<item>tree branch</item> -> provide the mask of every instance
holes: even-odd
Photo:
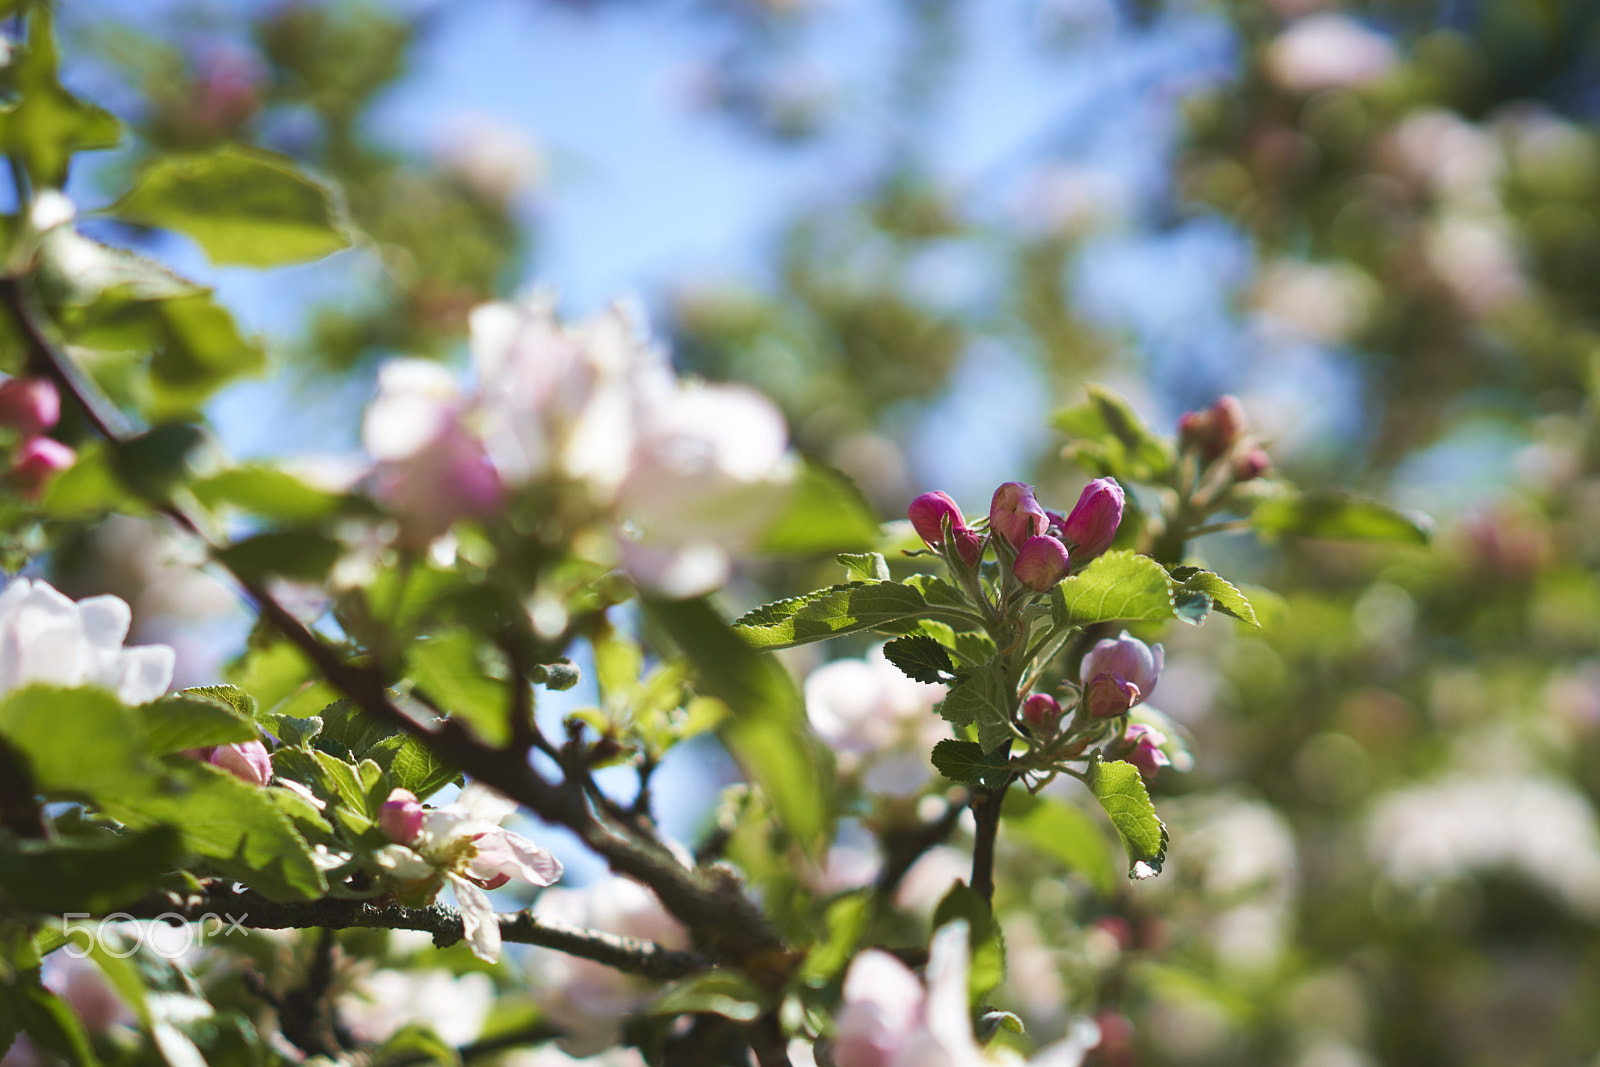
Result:
[[[1013,780],[1009,778],[998,788],[978,787],[974,792],[971,803],[976,823],[970,884],[972,889],[986,901],[992,903],[994,891],[993,869],[995,845],[1005,796]]]
[[[580,791],[547,782],[528,765],[525,752],[506,751],[483,744],[458,722],[447,718],[436,726],[416,721],[389,698],[383,678],[371,668],[349,662],[283,606],[263,585],[231,571],[233,578],[254,603],[259,614],[310,660],[324,679],[372,717],[418,738],[445,762],[486,783],[543,818],[571,829],[587,846],[605,858],[613,871],[636,879],[653,889],[665,908],[687,927],[696,943],[721,962],[749,966],[767,974],[789,957],[788,949],[758,907],[728,880],[685,869],[653,835],[628,826],[626,838],[599,820]],[[0,278],[0,301],[11,311],[29,347],[29,356],[83,412],[95,430],[112,443],[119,441],[118,418],[101,411],[91,386],[41,332],[19,278]],[[210,549],[216,550],[195,521],[167,500],[150,500],[155,507]]]
[[[237,892],[224,891],[178,898],[162,894],[153,895],[121,910],[135,918],[162,920],[172,925],[215,918],[250,929],[323,929],[372,928],[414,930],[432,934],[436,947],[450,947],[464,938],[461,916],[455,909],[438,904],[423,909],[337,898],[288,903],[269,900],[254,891]],[[710,967],[710,961],[696,953],[668,949],[654,942],[540,919],[527,910],[499,915],[502,941],[534,945],[589,959],[625,972],[660,981],[672,980]]]

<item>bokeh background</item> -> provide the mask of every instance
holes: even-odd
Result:
[[[1001,996],[1046,1031],[1070,1012],[1097,1014],[1108,1036],[1097,1063],[1537,1067],[1600,1064],[1600,456],[1591,401],[1600,380],[1600,3],[1566,0],[449,0],[429,3],[82,0],[60,9],[66,84],[117,112],[137,135],[73,175],[68,191],[86,213],[149,151],[246,141],[293,156],[341,187],[366,242],[316,265],[267,273],[213,268],[186,242],[90,219],[85,231],[156,255],[209,284],[273,353],[272,376],[219,396],[210,412],[232,454],[289,456],[336,475],[383,357],[414,353],[462,363],[465,314],[478,302],[549,284],[576,315],[622,297],[640,304],[684,371],[756,384],[783,405],[797,446],[851,474],[886,518],[932,487],[980,511],[999,480],[1035,480],[1043,498],[1069,503],[1086,476],[1061,460],[1048,417],[1091,381],[1109,382],[1159,428],[1226,391],[1239,394],[1282,470],[1306,484],[1354,489],[1434,516],[1439,534],[1430,550],[1208,536],[1196,548],[1216,568],[1282,594],[1257,598],[1267,625],[1258,636],[1222,620],[1172,636],[1156,703],[1194,733],[1195,769],[1161,776],[1154,789],[1176,844],[1165,875],[1100,896],[1061,870],[1023,879],[1028,856],[1002,853],[1032,897],[1006,898],[1013,979]],[[211,681],[244,639],[249,620],[154,529],[121,519],[54,563],[69,589],[119,592],[136,605],[140,638],[178,643],[183,683]],[[798,575],[752,571],[730,600],[799,587]]]

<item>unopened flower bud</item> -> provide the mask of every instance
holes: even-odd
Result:
[[[411,845],[420,836],[424,819],[424,811],[417,797],[411,791],[395,788],[381,807],[378,820],[381,829],[390,840],[400,845]]]
[[[23,438],[31,438],[55,426],[60,418],[60,398],[54,384],[46,379],[11,378],[0,385],[0,425],[13,429]]]
[[[25,496],[36,497],[55,475],[72,466],[76,458],[76,453],[72,448],[51,438],[39,436],[27,440],[15,454],[10,474],[13,482]]]
[[[1077,504],[1062,524],[1062,539],[1072,546],[1074,557],[1081,563],[1101,554],[1108,548],[1114,539],[1123,515],[1125,500],[1123,488],[1113,479],[1108,477],[1094,480],[1084,489]]]
[[[1023,705],[1022,712],[1024,720],[1041,731],[1047,733],[1052,732],[1062,716],[1062,708],[1058,701],[1048,694],[1036,693],[1029,696]]]
[[[1070,568],[1069,551],[1061,541],[1047,535],[1037,535],[1026,540],[1018,552],[1013,567],[1013,573],[1022,584],[1036,592],[1047,592],[1068,575]]]
[[[1164,660],[1164,651],[1162,645],[1148,646],[1124,630],[1117,639],[1105,639],[1097,643],[1085,656],[1080,669],[1080,680],[1086,688],[1092,685],[1098,676],[1105,674],[1117,676],[1136,687],[1138,696],[1128,707],[1140,703],[1151,695],[1155,689]]]
[[[1117,674],[1106,672],[1097,675],[1089,682],[1084,691],[1085,706],[1091,716],[1098,718],[1108,718],[1123,714],[1142,700],[1142,693],[1138,686]]]
[[[1247,421],[1241,402],[1233,395],[1223,395],[1206,411],[1188,413],[1180,418],[1178,432],[1180,447],[1196,449],[1205,462],[1210,462],[1225,454],[1247,430]]]
[[[1136,767],[1145,780],[1153,779],[1159,769],[1171,765],[1171,761],[1161,747],[1167,740],[1166,736],[1147,724],[1136,723],[1129,726],[1124,737],[1125,744],[1130,746],[1120,759]]]
[[[1271,467],[1271,459],[1261,447],[1255,446],[1247,449],[1234,459],[1234,479],[1239,482],[1251,481],[1265,474]]]
[[[991,501],[990,522],[991,531],[1002,536],[1011,547],[1019,550],[1031,538],[1045,533],[1048,526],[1048,517],[1036,500],[1031,486],[1018,482],[1007,482],[998,487]]]
[[[982,554],[982,539],[969,528],[960,509],[948,495],[941,491],[932,491],[915,498],[908,510],[908,516],[918,534],[933,548],[940,549],[944,544],[944,523],[947,518],[959,554],[969,566],[976,566]]]
[[[242,780],[256,785],[265,786],[272,776],[272,763],[264,745],[259,740],[219,746],[211,753],[210,762]]]

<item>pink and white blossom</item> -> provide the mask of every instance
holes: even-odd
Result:
[[[388,845],[376,854],[377,864],[400,883],[426,883],[439,880],[448,881],[454,890],[461,913],[465,935],[475,955],[491,963],[498,959],[502,940],[494,907],[486,892],[514,879],[538,886],[550,886],[562,876],[561,862],[525,837],[501,827],[499,823],[516,810],[516,803],[478,782],[469,783],[454,802],[435,809],[423,809],[420,831],[412,841]],[[391,803],[416,799],[404,790],[394,790],[389,799]]]
[[[962,920],[943,926],[934,936],[930,949],[926,986],[896,957],[875,949],[861,953],[852,963],[844,982],[842,1007],[832,1054],[836,1067],[987,1067],[994,1062],[975,1041],[968,1006],[968,925]],[[1076,1067],[1100,1039],[1098,1028],[1088,1019],[1075,1019],[1065,1040],[1048,1046],[1027,1062],[1033,1067]]]

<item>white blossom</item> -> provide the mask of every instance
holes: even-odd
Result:
[[[935,935],[930,948],[926,989],[903,963],[888,953],[873,949],[859,954],[846,974],[833,1058],[838,1067],[985,1067],[993,1062],[975,1041],[968,1009],[968,925],[962,920],[943,926]],[[1066,1039],[1043,1049],[1027,1063],[1035,1067],[1076,1067],[1100,1039],[1098,1027],[1088,1019],[1075,1019]]]
[[[419,882],[443,877],[455,891],[466,939],[475,955],[491,963],[498,960],[502,946],[496,911],[485,890],[497,888],[513,878],[538,886],[550,886],[562,876],[562,864],[552,854],[520,835],[504,829],[498,824],[517,809],[514,802],[480,783],[469,783],[454,803],[425,811],[419,836],[412,843],[388,845],[375,854],[378,865],[400,882]]]
[[[114,596],[96,596],[75,603],[43,581],[17,578],[0,595],[0,695],[35,682],[69,687],[96,685],[109,689],[127,704],[142,704],[163,695],[171,681],[175,663],[174,649],[163,645],[123,648],[132,616],[126,602]]]
[[[812,670],[803,687],[808,717],[817,735],[839,755],[839,768],[847,773],[864,769],[868,787],[880,792],[903,794],[917,789],[932,772],[926,754],[937,741],[948,736],[948,727],[934,710],[948,687],[914,681],[887,661],[880,645],[862,658],[843,658],[830,661]]]

